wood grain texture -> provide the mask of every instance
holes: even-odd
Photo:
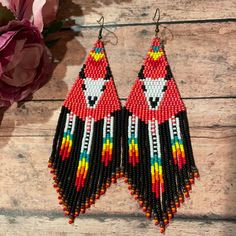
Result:
[[[236,96],[236,85],[234,76],[236,73],[236,23],[220,23],[216,24],[169,25],[167,30],[162,30],[162,38],[167,40],[165,48],[169,62],[181,94],[184,97],[225,97]],[[119,95],[122,98],[127,97],[129,93],[149,47],[154,34],[154,26],[128,26],[126,27],[118,27],[113,29],[119,40],[117,46],[111,45],[116,41],[113,35],[104,31],[104,39],[106,43],[106,50]],[[79,35],[75,36],[75,33],[69,31],[63,32],[57,36],[62,38],[57,45],[52,49],[53,54],[59,63],[54,65],[56,66],[52,79],[44,87],[34,94],[34,99],[64,99],[76,78],[87,55],[97,38],[98,29],[82,29]]]
[[[4,142],[7,143],[7,137],[14,136],[53,136],[62,104],[62,101],[32,101],[30,102],[26,102],[17,107],[15,104],[5,112],[0,129],[0,136],[5,137]],[[227,127],[236,126],[236,111],[235,109],[236,99],[220,99],[183,99],[188,112],[189,123],[191,128],[196,128],[203,127],[201,128]]]
[[[191,201],[186,202],[185,206],[180,209],[178,215],[214,215],[228,217],[235,217],[236,205],[236,188],[235,184],[236,172],[235,174],[236,162],[235,156],[236,148],[236,129],[228,128],[207,128],[199,127],[191,130],[193,147],[196,163],[199,168],[201,180],[196,182],[191,195]],[[32,137],[13,137],[8,140],[8,144],[1,149],[0,158],[0,208],[6,209],[39,211],[57,211],[62,208],[58,205],[56,192],[52,187],[51,175],[48,173],[47,164],[51,149],[52,137]],[[130,195],[125,184],[121,181],[118,185],[111,187],[103,198],[98,201],[91,211],[92,213],[97,212],[108,213],[124,213],[141,214],[137,204]],[[1,138],[0,143],[5,142]]]
[[[186,20],[195,19],[230,18],[236,17],[236,2],[229,0],[218,1],[210,0],[207,1],[199,0],[192,1],[188,0],[175,0],[171,1],[161,0],[157,2],[150,0],[142,1],[144,0],[103,0],[99,1],[89,0],[85,1],[81,0],[64,0],[61,4],[61,10],[58,15],[63,19],[68,18],[75,20],[77,24],[86,25],[96,24],[101,15],[105,16],[106,23],[112,24],[123,23],[138,23],[151,22],[156,8],[159,7],[161,10],[161,20],[164,21]]]
[[[235,182],[236,154],[236,85],[235,81],[236,67],[236,22],[226,23],[228,18],[236,18],[236,1],[232,0],[215,1],[191,0],[156,1],[152,0],[104,0],[98,1],[64,0],[58,15],[60,19],[69,19],[66,26],[76,23],[75,31],[67,29],[55,36],[61,40],[51,49],[55,60],[53,77],[44,87],[34,94],[33,101],[15,104],[4,113],[0,110],[0,236],[29,235],[71,235],[111,235],[126,236],[157,235],[160,231],[152,223],[146,220],[127,188],[121,180],[110,188],[104,196],[73,226],[69,225],[57,201],[57,195],[52,186],[52,180],[47,167],[53,136],[62,102],[73,83],[87,55],[98,35],[97,20],[104,14],[106,23],[118,38],[118,44],[114,46],[115,38],[104,30],[104,38],[108,57],[120,98],[124,102],[130,91],[152,39],[155,27],[152,23],[152,18],[156,7],[161,8],[161,21],[169,24],[161,26],[161,38],[166,40],[165,48],[169,62],[181,94],[187,107],[194,154],[201,178],[193,187],[190,200],[181,207],[167,230],[166,235],[187,236],[191,235],[202,236],[234,236],[236,231],[236,187]],[[209,19],[217,19],[218,23],[209,23]],[[183,24],[190,20],[196,20],[195,23]]]
[[[19,216],[0,216],[0,225],[1,223],[0,235],[6,235],[29,236],[33,235],[38,236],[43,236],[47,235],[56,236],[67,236],[65,235],[76,236],[78,235],[83,236],[92,236],[96,235],[101,236],[103,235],[108,236],[112,235],[125,236],[135,235],[136,236],[148,235],[150,236],[159,235],[159,229],[152,224],[152,223],[139,218],[120,218],[116,217],[112,218],[105,217],[87,218],[84,217],[72,226],[66,223],[63,218],[45,217],[37,217],[31,216],[26,218]],[[191,235],[196,236],[233,236],[236,229],[236,225],[234,222],[218,221],[205,221],[201,220],[197,221],[186,220],[185,222],[176,220],[167,229],[165,235],[168,236],[172,235],[181,236],[187,236]]]

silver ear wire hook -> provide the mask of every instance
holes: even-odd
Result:
[[[161,9],[157,8],[154,15],[153,20],[155,23],[156,21],[156,30],[155,28],[156,35],[156,37],[159,31],[159,27],[160,23],[159,24],[160,16],[160,10]]]

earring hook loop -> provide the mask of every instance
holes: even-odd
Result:
[[[117,36],[114,32],[110,30],[105,26],[104,25],[104,16],[100,16],[102,17],[98,20],[97,19],[97,23],[100,25],[99,36],[98,34],[98,39],[101,40],[102,38],[103,29],[104,29],[108,32],[110,33],[115,37],[116,41],[116,42],[111,44],[116,45],[117,45],[118,41],[118,37]]]
[[[156,37],[159,31],[159,29],[160,21],[159,23],[160,19],[160,9],[158,8],[157,7],[154,15],[153,20],[155,23],[156,21],[156,30],[155,28],[156,35]]]
[[[104,16],[100,16],[102,17],[98,20],[97,21],[100,26],[100,28],[98,38],[99,40],[102,39],[102,33],[104,26]]]

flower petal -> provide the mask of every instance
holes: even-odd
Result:
[[[14,13],[17,5],[19,4],[19,0],[0,0],[0,2],[1,4],[9,9]]]
[[[26,19],[19,21],[11,21],[5,26],[0,27],[0,40],[1,44],[0,51],[0,107],[5,106],[10,106],[15,101],[22,100],[45,84],[48,80],[52,71],[51,54],[44,44],[38,29]],[[1,38],[4,35],[1,41]]]
[[[42,11],[44,4],[45,6],[46,0],[34,0],[33,5],[33,19],[34,25],[38,28],[41,33],[43,29],[43,18]]]
[[[59,4],[59,0],[47,0],[46,3],[43,8],[43,21],[45,25],[53,21],[56,17],[57,12]]]
[[[22,68],[27,69],[35,69],[39,66],[42,55],[44,51],[44,45],[36,44],[26,44],[26,45],[23,51],[22,52],[23,59],[19,64]]]
[[[26,19],[27,19],[31,20],[32,16],[32,7],[34,0],[20,0],[19,3],[17,10],[17,16],[19,20]]]
[[[6,70],[4,71],[9,71],[16,67],[22,60],[24,57],[24,55],[22,55],[23,51],[23,46],[24,48],[25,42],[27,40],[23,39],[25,40],[18,40],[15,42],[13,43],[15,43],[14,54],[12,54],[10,58],[9,56],[7,57],[11,60],[10,61],[6,67]]]
[[[1,11],[0,18],[0,27],[7,24],[10,20],[14,20],[15,18],[11,10],[10,11],[7,7],[3,6],[0,2],[0,13]]]
[[[27,19],[31,19],[32,13],[32,7],[34,0],[0,0],[0,3],[4,6],[5,6],[10,10],[12,11],[15,16],[18,20]]]

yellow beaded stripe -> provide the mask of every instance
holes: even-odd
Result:
[[[104,120],[103,137],[102,155],[102,159],[100,160],[106,165],[104,166],[108,166],[109,162],[112,161],[113,143],[113,127],[114,117],[113,117],[109,115],[107,116],[109,117],[105,117]]]
[[[73,136],[75,121],[75,114],[74,116],[71,112],[70,115],[68,112],[67,117],[64,132],[64,133],[60,149],[60,155],[62,158],[62,160],[64,160],[69,157],[72,148],[73,140]]]
[[[185,152],[182,139],[181,136],[179,127],[178,118],[172,117],[173,118],[169,119],[169,123],[171,139],[172,148],[172,152],[174,160],[174,164],[176,165],[178,164],[181,170],[183,165],[184,164],[186,163]]]

